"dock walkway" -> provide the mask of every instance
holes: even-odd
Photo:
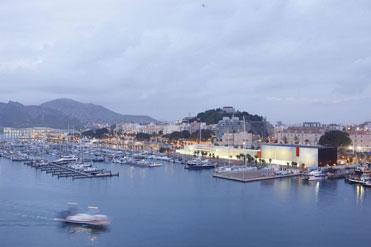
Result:
[[[106,171],[102,169],[99,169],[93,172],[88,173],[90,172],[83,171],[69,167],[66,165],[62,165],[51,162],[51,163],[40,165],[36,163],[29,162],[25,162],[24,164],[46,172],[46,173],[50,173],[53,175],[51,176],[56,176],[59,178],[68,177],[72,177],[72,179],[93,178],[102,177],[106,177],[119,176],[119,173],[113,173],[110,171]]]
[[[250,172],[246,172],[226,173],[214,173],[213,177],[224,179],[246,183],[247,182],[252,182],[282,178],[286,178],[298,176],[302,175],[300,173],[294,174],[283,175],[265,176],[261,175],[261,172],[257,171],[248,171]]]

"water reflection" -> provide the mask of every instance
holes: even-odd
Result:
[[[320,183],[321,182],[317,181],[315,183],[314,196],[315,194],[315,202],[318,203],[319,193],[320,187]]]
[[[356,203],[358,204],[362,203],[364,195],[364,187],[360,185],[357,185],[356,188]]]
[[[77,224],[63,223],[63,222],[58,225],[61,231],[64,231],[72,235],[87,235],[89,243],[91,243],[91,246],[95,246],[95,243],[97,243],[98,238],[100,234],[105,232],[109,232],[109,227],[105,226],[98,226],[78,225]]]

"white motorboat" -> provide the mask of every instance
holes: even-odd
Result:
[[[62,164],[66,164],[72,162],[76,162],[78,159],[74,156],[65,156],[61,158],[54,161],[53,162],[53,163]]]
[[[83,213],[79,213],[77,214],[68,216],[61,221],[63,221],[67,223],[81,224],[97,226],[105,226],[109,224],[110,223],[108,217],[104,215],[94,214]]]
[[[163,164],[159,162],[153,162],[155,163],[150,163],[148,167],[150,167],[150,168],[163,166]]]
[[[323,173],[321,173],[323,172],[320,169],[312,171],[307,174],[308,178],[308,181],[313,181],[322,180],[327,178],[327,175]]]
[[[56,219],[56,220],[67,223],[76,224],[95,226],[106,226],[110,224],[110,220],[108,216],[100,214],[97,213],[98,209],[97,207],[88,207],[91,212],[85,213],[76,213],[77,210],[73,207],[70,207],[70,209],[61,213],[60,217]]]

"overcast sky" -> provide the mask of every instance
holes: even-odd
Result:
[[[356,123],[371,119],[371,1],[281,0],[123,0],[27,0],[0,0],[0,102],[12,100],[27,104],[38,104],[50,100],[63,97],[103,105],[122,114],[147,114],[161,120],[175,120],[207,109],[230,105],[238,109],[265,116],[271,123],[280,120],[287,123],[298,123],[305,121]]]

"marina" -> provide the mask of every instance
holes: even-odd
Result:
[[[305,170],[293,167],[289,168],[284,166],[271,164],[262,165],[252,164],[242,164],[236,161],[232,162],[224,160],[210,159],[199,157],[192,155],[166,154],[156,152],[123,150],[106,147],[90,145],[80,143],[68,142],[55,144],[51,143],[29,140],[21,140],[13,139],[1,143],[0,155],[5,158],[15,162],[21,162],[30,167],[34,168],[58,178],[69,178],[76,179],[91,178],[114,177],[119,176],[119,172],[113,172],[102,167],[98,168],[94,166],[98,164],[109,164],[124,165],[141,168],[159,168],[165,163],[172,163],[183,166],[187,170],[212,170],[214,178],[226,179],[239,182],[255,182],[280,178],[287,178],[299,176],[308,180],[333,179],[342,178],[351,183],[365,184],[371,179],[367,174],[368,166],[356,169],[357,165],[344,165],[325,167],[315,169]],[[366,175],[362,174],[364,170]]]
[[[358,217],[362,215],[369,215],[371,203],[370,188],[356,184],[347,183],[342,179],[327,179],[319,181],[306,181],[297,176],[278,179],[264,180],[252,183],[241,183],[223,179],[213,178],[213,170],[188,171],[179,163],[164,161],[162,166],[154,169],[145,169],[133,166],[113,163],[96,163],[97,168],[105,168],[121,175],[113,179],[57,179],[44,171],[28,167],[21,162],[14,162],[6,158],[0,158],[0,215],[1,219],[0,232],[0,241],[5,246],[57,246],[120,246],[123,242],[128,246],[191,246],[210,245],[219,247],[228,245],[245,246],[246,241],[253,246],[293,246],[299,241],[305,246],[346,246],[371,241],[366,226],[369,218]],[[106,230],[54,221],[58,212],[65,210],[67,202],[77,202],[83,213],[90,206],[97,206],[112,219],[110,225]],[[342,233],[335,237],[319,230],[324,228]],[[235,243],[226,242],[226,238],[232,235]],[[270,239],[264,238],[269,230]],[[195,237],[202,230],[203,236]],[[306,237],[316,234],[316,238]],[[223,221],[223,228],[218,222]]]
[[[300,218],[313,227],[306,228],[296,222],[294,233],[298,236],[318,233],[315,229],[331,212],[317,212],[316,207],[321,204],[333,205],[334,196],[342,201],[345,195],[349,202],[335,205],[340,213],[333,223],[328,220],[327,227],[340,231],[350,225],[367,224],[361,222],[349,212],[360,206],[367,214],[371,203],[368,195],[371,185],[370,164],[327,166],[314,169],[305,169],[274,164],[251,163],[239,161],[173,153],[164,153],[142,150],[138,151],[121,149],[105,145],[91,145],[79,142],[67,142],[57,143],[28,139],[12,139],[0,142],[0,195],[3,200],[0,204],[0,214],[6,227],[0,234],[9,236],[0,240],[5,243],[22,245],[11,231],[17,224],[14,219],[27,227],[16,230],[19,234],[27,234],[32,227],[36,231],[47,232],[50,237],[44,242],[49,246],[74,246],[102,244],[97,246],[117,246],[124,242],[131,246],[143,241],[143,246],[153,245],[153,240],[161,236],[155,246],[194,246],[203,245],[203,241],[214,246],[225,246],[225,232],[216,224],[210,224],[216,217],[209,218],[210,210],[231,230],[227,232],[239,240],[237,246],[247,241],[256,246],[268,246],[277,245],[277,241],[272,240],[267,244],[262,238],[246,237],[246,230],[257,236],[272,227],[278,232],[273,239],[284,236],[285,240],[279,241],[285,246],[304,240],[306,246],[327,246],[334,243],[334,239],[324,235],[320,236],[318,241],[307,238],[296,239],[292,234],[281,231],[282,223],[288,228],[292,227],[291,221]],[[89,211],[77,212],[73,210],[63,211],[65,204],[74,201]],[[33,197],[37,198],[37,205],[27,205],[31,209],[17,208],[23,198],[31,202]],[[27,186],[27,191],[35,191],[32,197],[17,190],[21,186]],[[208,226],[201,239],[192,237],[200,231],[205,229],[200,226]],[[89,210],[99,207],[104,212],[108,212],[109,217]],[[363,235],[358,235],[360,243],[368,239]],[[27,238],[39,246],[43,245],[36,239]],[[341,246],[348,241],[344,237],[337,245]],[[162,224],[159,231],[151,222]],[[64,234],[72,234],[74,240],[67,239]],[[10,205],[14,208],[9,215],[6,210]],[[346,224],[340,224],[337,219],[346,220]],[[29,220],[20,215],[34,217]],[[13,177],[17,177],[17,181],[9,181]],[[171,232],[170,238],[164,232]],[[142,234],[136,233],[139,227]],[[356,235],[362,232],[352,233]]]

